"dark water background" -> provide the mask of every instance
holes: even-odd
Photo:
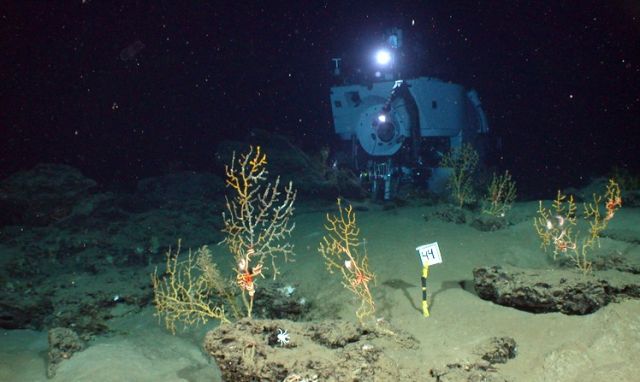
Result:
[[[607,174],[616,165],[638,172],[640,102],[640,6],[633,1],[531,2],[523,1],[413,2],[373,5],[368,2],[283,2],[268,6],[218,2],[60,1],[5,2],[0,12],[2,25],[0,177],[42,162],[66,163],[81,169],[85,175],[107,184],[127,182],[179,169],[211,170],[216,144],[222,140],[243,138],[251,127],[285,133],[307,151],[335,144],[328,95],[333,80],[330,73],[331,57],[343,56],[346,69],[370,70],[366,59],[386,28],[398,26],[405,29],[405,74],[438,76],[477,89],[486,108],[494,140],[502,143],[488,164],[512,171],[521,190],[549,195],[555,188],[585,183],[590,176]]]

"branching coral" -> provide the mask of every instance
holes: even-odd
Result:
[[[326,234],[320,243],[318,251],[323,257],[328,270],[331,274],[338,270],[342,275],[342,284],[359,298],[361,303],[356,312],[357,319],[363,324],[365,318],[374,314],[375,306],[369,284],[374,281],[375,276],[369,269],[366,250],[359,238],[359,229],[356,222],[356,217],[351,205],[346,208],[342,207],[341,200],[337,199],[338,215],[327,215]]]
[[[492,180],[488,188],[488,192],[484,202],[483,213],[499,217],[504,217],[511,208],[516,196],[516,189],[515,182],[512,180],[511,175],[508,171],[505,171],[504,175],[496,175],[494,172]]]
[[[459,207],[472,202],[475,200],[472,181],[479,159],[478,152],[468,143],[459,148],[453,148],[443,156],[440,165],[442,167],[447,167],[451,169],[452,173],[449,180],[448,186],[454,199]]]
[[[618,209],[623,205],[619,186],[612,178],[607,185],[604,196],[593,194],[593,202],[584,203],[582,221],[587,223],[589,227],[587,234],[582,234],[578,229],[577,208],[572,195],[568,196],[559,191],[551,209],[544,208],[542,201],[539,202],[538,216],[534,220],[534,226],[541,241],[541,247],[546,251],[553,250],[554,261],[559,254],[569,257],[579,270],[586,274],[591,272],[591,262],[588,258],[588,253],[600,244],[600,234],[606,228]]]
[[[256,277],[262,276],[267,267],[264,262],[269,261],[269,270],[275,280],[279,272],[276,264],[280,259],[285,262],[290,260],[293,253],[293,245],[287,240],[296,224],[291,221],[296,193],[291,182],[284,188],[284,195],[279,189],[279,176],[272,184],[267,181],[267,158],[259,146],[250,148],[249,152],[237,158],[234,153],[231,165],[226,167],[226,183],[236,194],[230,199],[226,199],[227,212],[223,214],[224,225],[223,232],[227,233],[224,240],[235,259],[237,276],[236,281],[242,292],[242,296],[247,312],[247,316],[251,318],[256,285]]]
[[[190,250],[185,260],[179,261],[180,249],[180,241],[174,254],[170,248],[166,255],[166,273],[163,277],[158,275],[157,268],[152,277],[152,281],[154,293],[154,302],[158,315],[164,322],[168,330],[175,334],[177,322],[182,322],[186,327],[206,322],[211,319],[217,319],[224,322],[228,321],[226,317],[223,305],[212,302],[212,298],[216,292],[225,295],[224,288],[225,282],[217,269],[210,260],[211,254],[208,247],[204,246],[198,249],[194,255]]]
[[[180,321],[188,327],[214,318],[226,323],[225,306],[230,308],[236,320],[243,316],[237,302],[237,293],[239,287],[247,316],[251,318],[256,285],[256,277],[262,276],[266,260],[270,260],[270,269],[274,278],[279,273],[275,263],[281,256],[285,262],[293,255],[293,246],[286,240],[295,226],[291,220],[296,193],[290,182],[283,194],[278,190],[279,178],[274,184],[266,183],[266,169],[267,159],[259,147],[251,147],[248,154],[240,156],[237,162],[234,154],[231,166],[226,167],[227,183],[235,192],[235,197],[226,200],[227,213],[223,214],[225,238],[223,242],[227,244],[237,264],[235,280],[229,280],[222,277],[207,246],[200,247],[193,255],[190,250],[186,260],[179,260],[180,243],[175,253],[168,251],[165,275],[158,275],[157,268],[152,277],[155,303],[158,315],[163,318],[167,328],[175,333],[176,325]],[[215,303],[216,299],[225,303]]]

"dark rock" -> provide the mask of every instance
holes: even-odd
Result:
[[[479,347],[476,352],[481,355],[482,359],[491,363],[491,364],[500,363],[505,363],[510,359],[516,358],[517,352],[517,348],[515,340],[510,337],[494,337]]]
[[[54,311],[52,303],[48,298],[36,296],[26,296],[21,293],[14,293],[4,290],[0,295],[0,327],[6,329],[33,329],[38,330],[42,329],[46,320]]]
[[[367,330],[348,321],[327,321],[320,323],[302,323],[285,320],[251,320],[245,319],[232,324],[224,324],[207,333],[204,342],[204,350],[215,359],[221,371],[224,380],[238,382],[261,381],[314,381],[376,381],[421,380],[422,370],[418,367],[414,370],[399,369],[397,363],[386,353],[397,355],[400,350],[410,351],[412,346],[417,346],[417,340],[398,331],[371,329]],[[278,342],[278,335],[286,330],[290,341],[286,344]]]
[[[47,377],[52,379],[55,375],[60,363],[65,360],[70,359],[73,355],[75,353],[83,350],[85,346],[77,334],[71,329],[60,327],[49,329],[48,336],[48,344],[49,342],[48,356]]]
[[[137,270],[127,269],[112,277],[101,272],[95,276],[83,275],[78,277],[78,283],[63,283],[54,289],[55,293],[52,298],[57,314],[49,316],[47,323],[49,327],[71,327],[84,338],[107,333],[113,329],[109,327],[109,320],[115,317],[123,316],[137,312],[152,299],[153,291],[150,284],[144,277],[149,275],[143,269]],[[63,290],[64,284],[69,285],[68,290]],[[93,282],[89,283],[90,278]],[[82,286],[78,286],[79,282]]]
[[[571,315],[582,315],[591,313],[613,301],[627,297],[640,298],[640,276],[611,270],[600,272],[595,272],[591,275],[584,275],[574,270],[543,270],[523,269],[512,267],[493,266],[477,268],[473,270],[475,289],[481,298],[492,301],[498,304],[536,313],[555,312],[560,312]]]
[[[494,337],[479,345],[475,352],[482,358],[472,362],[462,363],[451,363],[441,368],[435,368],[430,370],[430,376],[435,378],[437,382],[466,382],[471,381],[504,382],[509,380],[502,376],[494,365],[496,363],[505,363],[516,356],[516,341],[509,337]]]
[[[434,378],[436,382],[506,382],[511,381],[498,373],[498,370],[486,361],[478,361],[471,363],[455,363],[449,364],[444,367],[430,370],[430,376]]]
[[[485,214],[481,214],[481,215],[474,218],[471,224],[471,226],[479,230],[484,232],[495,231],[508,227],[508,221],[503,217],[499,217]]]
[[[138,193],[129,194],[122,190],[100,193],[94,182],[68,166],[40,165],[32,170],[16,174],[0,182],[0,214],[3,206],[15,206],[16,215],[0,221],[17,225],[7,225],[0,230],[3,251],[0,257],[0,327],[11,329],[47,329],[53,327],[70,327],[82,336],[102,334],[109,331],[109,322],[118,311],[133,312],[150,302],[152,294],[148,264],[163,261],[165,248],[175,244],[176,238],[185,237],[185,247],[220,241],[221,210],[216,208],[216,203],[223,204],[221,179],[212,175],[183,173],[141,181]],[[293,306],[279,299],[276,309],[294,316]],[[47,208],[63,205],[64,210],[59,213]],[[33,203],[38,209],[27,211]]]
[[[0,185],[0,225],[19,225],[44,226],[62,220],[73,214],[74,205],[89,195],[91,190],[97,185],[94,181],[83,176],[78,170],[66,165],[41,164],[28,171],[19,172],[3,180]]]
[[[461,208],[448,204],[437,208],[433,214],[439,219],[443,221],[458,224],[466,224],[467,220],[467,213]]]
[[[52,271],[56,277],[39,275],[34,281],[13,280],[9,283],[5,282],[4,288],[0,289],[0,327],[7,329],[30,329],[39,330],[55,327],[71,327],[83,337],[106,333],[111,330],[108,325],[109,320],[117,316],[117,312],[122,311],[123,315],[139,311],[141,307],[149,304],[154,293],[148,279],[148,269],[125,269],[115,275],[99,271],[95,274],[77,273],[63,273],[62,268]]]
[[[313,336],[314,341],[326,347],[333,349],[342,348],[350,343],[357,342],[364,333],[362,328],[345,322],[338,322],[329,320],[331,321],[325,321],[313,323],[310,326],[310,331],[314,333]]]
[[[224,194],[224,180],[217,175],[205,173],[186,172],[175,173],[144,179],[138,183],[136,195],[152,202],[157,205],[163,205],[168,203],[175,204],[182,204],[186,201],[197,199],[198,200],[206,199],[211,201]]]
[[[635,256],[628,254],[624,254],[618,251],[603,256],[599,256],[593,259],[592,264],[592,269],[600,271],[607,270],[616,270],[625,273],[640,274],[640,259],[636,259]]]
[[[311,306],[307,299],[299,295],[297,289],[291,285],[285,285],[279,282],[269,280],[265,280],[256,291],[253,310],[256,317],[271,319],[286,319],[294,321],[302,320],[309,313]]]

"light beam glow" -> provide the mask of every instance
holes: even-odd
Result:
[[[386,65],[390,63],[392,56],[391,58],[391,53],[387,50],[382,49],[377,52],[375,57],[378,64],[382,65]]]

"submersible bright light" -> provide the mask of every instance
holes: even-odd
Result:
[[[391,54],[388,50],[380,49],[376,54],[376,60],[378,64],[382,65],[386,65],[390,63],[392,56],[391,58]]]
[[[384,114],[380,114],[378,117],[379,122],[384,123],[386,122],[386,115]]]

